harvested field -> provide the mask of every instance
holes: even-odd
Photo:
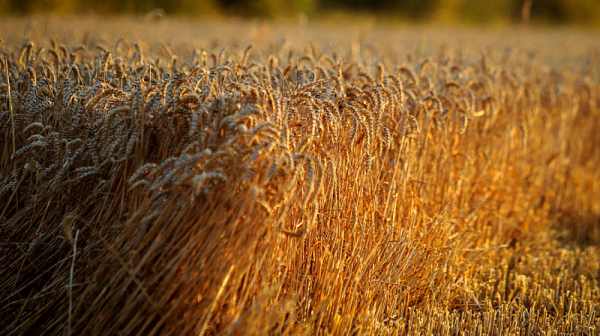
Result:
[[[597,33],[565,30],[536,31],[516,28],[478,31],[462,28],[336,26],[320,22],[305,26],[279,23],[162,21],[154,24],[136,18],[7,18],[0,23],[0,220],[0,335],[182,335],[281,334],[590,335],[600,334],[600,37]]]

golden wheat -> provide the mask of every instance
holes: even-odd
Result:
[[[600,329],[599,187],[600,95],[597,49],[561,56],[586,59],[584,63],[536,58],[524,48],[505,46],[506,54],[477,50],[471,58],[468,49],[440,46],[439,56],[364,44],[352,52],[328,44],[327,36],[304,44],[275,42],[271,45],[240,43],[196,49],[176,49],[150,38],[129,43],[120,37],[113,44],[80,45],[73,41],[46,41],[42,38],[2,44],[6,62],[0,62],[0,139],[0,330],[6,334],[400,334],[596,334]]]

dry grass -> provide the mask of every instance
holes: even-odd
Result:
[[[3,334],[177,334],[478,334],[597,334],[600,330],[600,175],[599,50],[583,44],[580,49],[535,57],[525,48],[500,45],[502,52],[474,47],[434,46],[431,56],[359,40],[347,49],[328,46],[326,38],[306,44],[282,43],[199,48],[177,58],[165,44],[161,51],[116,39],[110,44],[51,43],[42,37],[0,46],[8,62],[1,62],[0,99],[0,328]]]

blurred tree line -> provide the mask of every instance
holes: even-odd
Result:
[[[144,14],[158,8],[163,9],[167,14],[197,16],[232,15],[269,18],[294,17],[300,14],[310,18],[323,13],[342,12],[375,14],[410,21],[483,23],[496,22],[517,22],[526,21],[567,24],[600,25],[600,0],[422,0],[238,0],[0,0],[0,14],[55,13],[61,14],[82,13],[114,14],[127,13]]]

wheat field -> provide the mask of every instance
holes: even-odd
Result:
[[[600,328],[600,39],[594,32],[552,30],[403,27],[338,26],[325,23],[298,25],[247,21],[198,23],[166,19],[155,24],[139,19],[9,17],[0,24],[0,332],[4,335],[297,335],[598,335]]]

